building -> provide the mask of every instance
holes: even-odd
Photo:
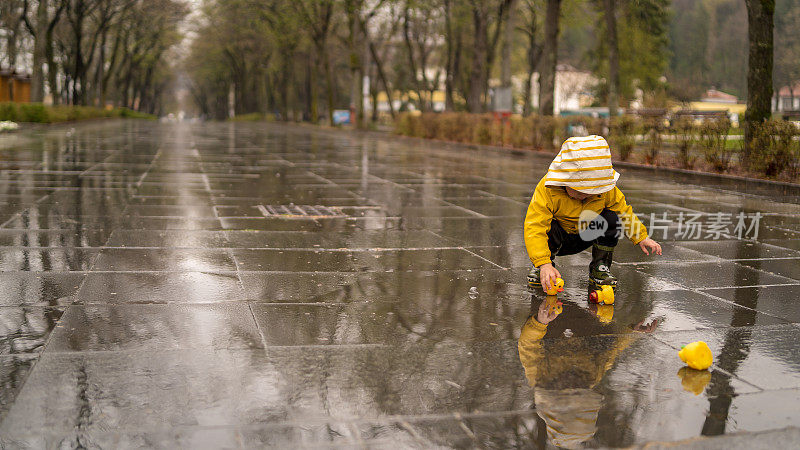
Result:
[[[787,85],[782,87],[778,90],[777,97],[773,97],[772,102],[772,112],[800,111],[800,81],[792,86]]]
[[[699,100],[702,102],[711,103],[734,104],[738,104],[738,98],[735,96],[712,88],[706,91],[705,95]]]
[[[688,105],[688,110],[695,111],[702,113],[721,112],[725,111],[735,127],[739,126],[740,119],[742,119],[746,110],[746,104],[740,102],[736,96],[713,89],[709,89],[699,101],[690,102]],[[674,107],[675,111],[682,109],[687,109],[685,105]]]
[[[588,107],[594,102],[595,98],[593,92],[593,88],[597,85],[599,80],[590,72],[582,71],[566,64],[559,64],[556,71],[555,84],[554,113],[558,115],[561,111],[568,110],[573,111]],[[538,81],[539,77],[539,73],[534,73],[531,93],[533,108],[539,108],[539,86]]]
[[[24,74],[11,70],[6,70],[0,69],[0,102],[6,102],[10,101],[27,103],[31,101],[31,79],[29,75]]]

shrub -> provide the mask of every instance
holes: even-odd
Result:
[[[464,134],[464,129],[468,128],[462,124],[462,119],[461,115],[452,113],[442,113],[438,119],[438,133],[443,139],[460,142],[468,142],[469,140]]]
[[[639,127],[638,121],[633,117],[629,115],[622,115],[611,120],[609,129],[611,145],[618,155],[621,161],[625,161],[629,158],[633,151],[636,141],[636,137]]]
[[[698,143],[704,155],[705,160],[710,164],[715,171],[722,172],[729,169],[732,156],[736,153],[736,149],[732,146],[727,145],[727,138],[731,125],[730,120],[726,117],[706,119],[699,128],[698,139]]]
[[[796,142],[792,146],[792,152],[793,154],[788,169],[788,175],[791,180],[796,180],[800,175],[800,144]],[[798,131],[795,123],[796,131]]]
[[[792,123],[780,120],[771,120],[762,123],[754,128],[752,137],[749,143],[750,150],[748,162],[751,169],[771,178],[778,177],[786,168],[790,177],[794,178],[795,174],[792,165],[796,156],[796,144],[794,140],[798,133],[796,126]]]
[[[488,115],[476,115],[473,131],[473,142],[482,145],[487,145],[492,143],[494,134],[493,128],[494,126],[492,117]]]
[[[677,119],[673,124],[672,129],[678,151],[677,159],[681,167],[685,169],[690,169],[694,166],[696,159],[692,152],[692,147],[697,143],[697,128],[690,117],[684,116]]]
[[[436,113],[423,113],[417,123],[419,136],[424,138],[431,139],[440,138],[438,131],[439,118]]]
[[[55,105],[46,105],[39,103],[20,103],[6,102],[0,104],[0,120],[6,120],[23,122],[52,123],[90,119],[112,117],[148,119],[155,119],[155,116],[130,110],[126,108],[109,109],[87,106]]]
[[[532,124],[530,118],[524,118],[517,116],[513,116],[509,118],[510,124],[510,133],[509,142],[511,146],[521,148],[529,148],[533,146],[532,137]]]
[[[647,143],[645,157],[645,161],[649,164],[655,164],[663,144],[663,136],[662,138],[663,125],[660,118],[649,118],[646,122],[644,126],[646,130],[646,141]]]
[[[48,123],[50,121],[48,114],[44,105],[40,103],[30,103],[28,104],[22,104],[18,105],[19,115],[19,120],[23,122]]]
[[[19,121],[19,116],[17,111],[17,107],[15,103],[5,102],[0,104],[0,121],[12,121],[14,122]]]
[[[545,149],[550,150],[555,148],[557,142],[561,142],[563,135],[565,123],[562,119],[551,116],[547,116],[535,115],[530,117],[532,133],[531,138],[533,147],[537,149]]]
[[[413,137],[416,136],[415,131],[416,126],[415,125],[416,117],[409,112],[399,114],[399,115],[395,122],[395,133],[400,135],[409,136]]]

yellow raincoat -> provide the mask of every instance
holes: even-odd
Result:
[[[579,234],[578,223],[581,212],[587,209],[599,215],[606,208],[617,213],[620,218],[625,235],[636,245],[649,236],[645,227],[633,212],[632,206],[628,205],[623,194],[617,187],[600,194],[595,194],[583,201],[571,198],[562,186],[545,186],[546,177],[540,181],[535,190],[528,208],[524,224],[524,239],[528,254],[535,267],[552,262],[547,237],[553,218],[570,234]]]

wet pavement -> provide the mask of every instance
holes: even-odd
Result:
[[[789,196],[715,188],[622,169],[619,185],[647,226],[653,216],[663,222],[650,231],[665,245],[663,258],[648,257],[624,240],[616,250],[614,270],[621,284],[615,305],[599,307],[587,303],[587,253],[556,259],[566,283],[562,311],[541,337],[523,326],[545,297],[527,292],[525,276],[530,264],[522,241],[522,219],[533,188],[548,166],[549,158],[376,136],[259,123],[175,125],[128,121],[53,128],[44,133],[0,137],[0,448],[107,448],[134,447],[239,448],[268,447],[469,448],[618,447],[737,433],[725,443],[753,445],[759,432],[800,425],[800,206]],[[732,214],[726,234],[679,235],[685,215]],[[716,359],[707,373],[685,369],[677,355],[681,344],[706,340]],[[738,213],[762,216],[741,240],[734,227]]]

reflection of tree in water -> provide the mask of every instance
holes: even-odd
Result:
[[[97,392],[93,392],[93,386],[95,386],[90,380],[90,372],[86,366],[86,362],[82,360],[74,370],[76,396],[75,396],[77,415],[74,419],[73,428],[69,436],[59,442],[59,448],[73,448],[78,449],[99,448],[98,444],[92,441],[90,428],[94,425],[92,402],[96,400]]]
[[[361,299],[394,298],[395,302],[358,303],[331,309],[336,313],[312,317],[308,325],[320,333],[307,335],[313,341],[324,336],[323,342],[350,343],[353,337],[360,342],[381,342],[389,345],[366,346],[362,349],[334,346],[314,351],[313,383],[319,407],[334,417],[351,414],[364,417],[430,414],[445,418],[429,427],[415,427],[417,434],[427,442],[449,443],[452,437],[446,430],[452,422],[452,413],[524,411],[530,402],[519,367],[514,334],[489,335],[480,329],[493,328],[489,322],[499,322],[509,310],[503,295],[494,296],[486,283],[479,301],[469,300],[463,283],[454,283],[450,276],[438,274],[426,280],[421,288],[417,285],[411,298],[407,289],[421,278],[403,278],[395,274],[386,278],[366,276],[343,288],[343,300]],[[525,433],[524,421],[463,418],[464,425],[475,431],[477,439],[525,440],[518,433]],[[508,286],[498,282],[494,289],[499,293]],[[297,376],[290,371],[285,374],[288,380]],[[506,429],[509,423],[516,423],[515,430]]]
[[[513,347],[514,331],[490,339],[484,331],[489,323],[500,322],[511,315],[508,304],[490,292],[483,292],[478,300],[464,305],[465,296],[463,285],[444,278],[436,277],[431,287],[429,296],[422,298],[424,305],[392,304],[392,310],[404,332],[397,335],[401,357],[389,360],[389,371],[398,375],[384,378],[374,389],[376,398],[389,398],[394,401],[376,404],[382,414],[448,414],[454,412],[492,411],[511,411],[524,409],[529,401],[520,379],[518,359]],[[463,418],[462,422],[478,436],[495,441],[498,445],[506,446],[513,442],[529,441],[526,425],[518,418],[510,420],[511,428],[496,429],[500,424],[482,419]],[[447,445],[452,437],[446,430],[450,422],[444,421],[438,426],[426,427],[417,431],[427,442]],[[506,286],[499,282],[494,287],[498,293]],[[463,321],[463,334],[453,328]],[[416,335],[423,339],[407,339]],[[484,283],[481,289],[489,291]],[[510,424],[501,422],[505,428]]]
[[[36,355],[13,355],[0,358],[0,421],[2,421],[5,412],[10,406],[17,394],[17,390],[21,388],[33,364],[36,359]]]
[[[55,325],[62,313],[59,309],[36,307],[27,307],[25,308],[7,308],[0,317],[0,354],[14,354],[34,352],[38,351],[44,344],[48,335]]]
[[[725,334],[722,348],[715,362],[717,366],[734,376],[740,365],[749,356],[752,328],[756,323],[758,295],[748,295],[748,289],[734,289],[734,302],[741,307],[734,307],[730,327]],[[709,390],[713,391],[716,395],[709,399],[709,412],[702,429],[702,435],[712,436],[724,434],[731,405],[736,395],[735,390],[731,385],[731,377],[725,376],[717,376],[712,378]],[[737,259],[747,258],[747,241],[737,239]],[[751,271],[736,263],[737,280],[745,279],[746,273]],[[753,265],[754,273],[759,274],[760,263],[757,258]]]

